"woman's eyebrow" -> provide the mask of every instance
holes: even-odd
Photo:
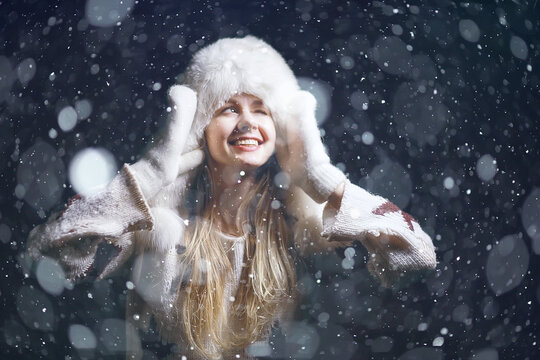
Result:
[[[222,107],[230,105],[236,105],[237,107],[238,103],[236,100],[229,100],[227,101],[226,101]]]
[[[220,107],[216,110],[216,114],[217,113],[227,108],[232,106],[237,107],[239,106],[237,101],[233,100],[228,100]]]

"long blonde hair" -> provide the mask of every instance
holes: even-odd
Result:
[[[208,165],[202,166],[193,186],[194,194],[193,218],[186,232],[186,249],[183,260],[190,273],[182,275],[186,280],[178,291],[186,292],[181,303],[177,306],[186,338],[191,346],[201,355],[207,358],[218,358],[223,350],[243,349],[269,332],[284,302],[291,302],[295,286],[296,278],[289,227],[287,223],[281,191],[273,183],[274,175],[279,169],[273,157],[268,164],[259,169],[256,179],[256,184],[244,198],[237,215],[237,228],[242,230],[245,243],[244,267],[242,271],[239,286],[229,315],[224,308],[225,300],[225,286],[232,273],[232,266],[215,228],[217,218],[213,186],[214,182],[214,174]]]

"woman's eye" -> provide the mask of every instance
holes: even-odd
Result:
[[[256,112],[264,115],[268,115],[267,111],[263,110],[257,110]]]
[[[224,109],[223,112],[224,113],[237,113],[237,110],[233,107],[228,107]]]

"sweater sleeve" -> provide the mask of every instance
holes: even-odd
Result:
[[[384,286],[389,286],[398,281],[401,276],[410,271],[436,268],[436,258],[433,244],[431,239],[412,216],[401,210],[394,204],[385,198],[374,195],[357,186],[347,182],[339,211],[334,210],[331,206],[327,205],[324,211],[322,236],[328,237],[330,241],[340,240],[359,240],[367,249],[370,255],[368,263],[368,268],[372,275],[380,279]]]
[[[116,265],[124,261],[132,251],[133,245],[129,233],[139,230],[152,230],[154,222],[149,207],[129,166],[125,165],[104,191],[85,197],[77,195],[71,199],[64,210],[49,217],[47,222],[37,226],[30,232],[27,244],[28,255],[35,261],[45,255],[54,258],[63,266],[66,271],[68,278],[73,279],[85,275],[92,266],[98,245],[102,241],[109,240],[119,251],[106,267],[107,272],[112,272],[111,264]]]

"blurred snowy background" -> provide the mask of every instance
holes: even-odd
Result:
[[[443,1],[264,1],[98,0],[74,1],[0,0],[0,203],[1,287],[0,358],[36,359],[116,358],[122,356],[125,289],[133,285],[120,276],[96,283],[90,278],[74,287],[61,281],[62,271],[55,262],[40,262],[31,272],[22,256],[28,231],[75,193],[94,191],[109,180],[123,163],[136,161],[148,140],[166,120],[166,89],[174,83],[195,51],[219,38],[252,34],[263,38],[282,53],[303,84],[315,94],[321,105],[319,117],[332,160],[348,173],[350,180],[389,198],[419,219],[437,247],[439,269],[400,290],[385,290],[369,277],[365,265],[366,252],[358,245],[325,257],[308,259],[299,283],[304,300],[298,311],[297,322],[287,337],[277,335],[271,357],[362,359],[538,359],[540,284],[539,276],[540,234],[540,36],[540,3],[523,0],[479,2]],[[148,359],[158,358],[158,350],[145,353]]]

